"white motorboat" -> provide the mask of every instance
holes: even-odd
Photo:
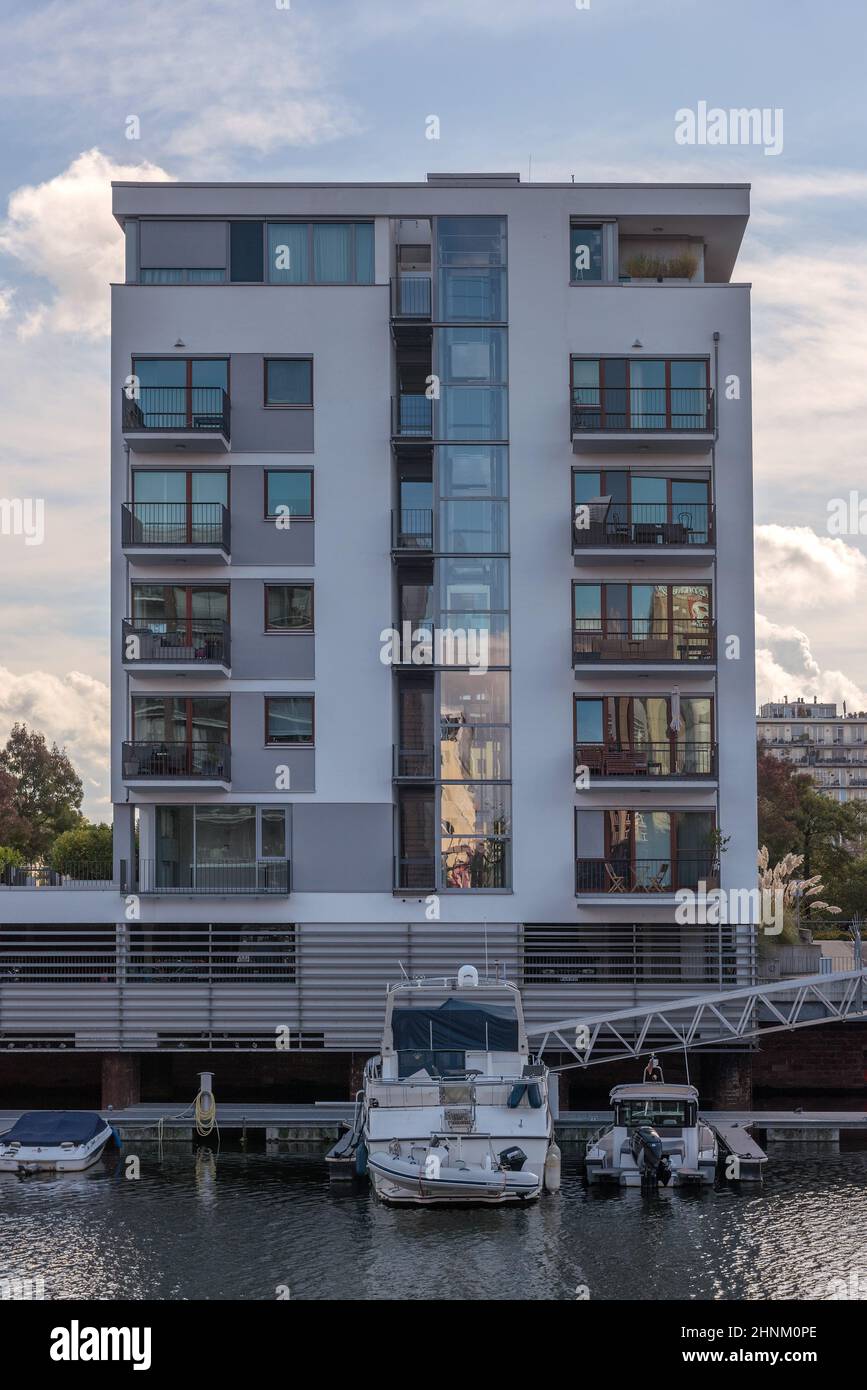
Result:
[[[70,1111],[38,1111],[22,1114],[11,1128],[0,1136],[0,1171],[15,1172],[21,1174],[40,1171],[72,1172],[85,1170],[98,1161],[107,1144],[114,1136],[112,1128],[97,1113]]]
[[[660,1187],[714,1183],[718,1157],[718,1142],[713,1130],[698,1116],[698,1092],[694,1086],[654,1082],[615,1086],[609,1096],[614,1112],[614,1123],[589,1140],[586,1152],[586,1176],[589,1183],[610,1183],[656,1190]]]
[[[456,977],[407,980],[388,989],[381,1056],[369,1060],[365,1073],[360,1122],[362,1155],[377,1196],[389,1203],[522,1202],[559,1187],[559,1151],[554,1144],[547,1068],[530,1059],[518,989],[502,980],[480,980],[474,967],[462,967]]]

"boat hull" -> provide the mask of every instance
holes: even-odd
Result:
[[[0,1172],[31,1173],[46,1171],[59,1172],[79,1172],[87,1170],[99,1161],[106,1146],[113,1136],[112,1128],[107,1127],[87,1143],[69,1148],[60,1145],[52,1146],[20,1145],[12,1154],[7,1147],[0,1146]]]
[[[539,1196],[542,1189],[542,1175],[524,1170],[518,1171],[486,1170],[479,1166],[455,1167],[441,1167],[438,1176],[427,1176],[421,1165],[385,1154],[370,1154],[368,1161],[368,1169],[375,1192],[382,1201],[394,1204],[415,1204],[430,1205],[439,1203],[496,1204],[527,1202]]]

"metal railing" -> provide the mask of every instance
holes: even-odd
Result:
[[[714,391],[707,387],[611,387],[581,386],[572,388],[570,395],[571,430],[573,435],[602,432],[647,433],[656,431],[677,432],[712,433],[714,429]]]
[[[274,858],[209,863],[183,862],[175,860],[138,860],[136,882],[126,883],[127,865],[122,863],[122,891],[138,892],[143,895],[230,895],[287,895],[291,890],[290,861]]]
[[[122,623],[122,660],[126,663],[191,664],[228,667],[230,663],[230,628],[226,621],[184,620],[176,622],[154,622],[146,620],[124,619]]]
[[[666,858],[631,855],[587,858],[581,857],[576,858],[575,894],[673,893],[679,888],[698,890],[699,883],[703,883],[709,888],[718,886],[718,865],[713,853],[709,851],[703,854],[674,854]]]
[[[761,740],[771,750],[785,749],[790,756],[787,760],[797,765],[833,768],[837,766],[846,766],[867,767],[867,750],[864,746],[854,747],[850,745],[820,744],[808,744],[791,741],[779,741]]]
[[[220,433],[227,441],[230,437],[230,399],[225,389],[214,386],[177,387],[173,386],[141,386],[134,397],[128,396],[126,388],[122,388],[122,429],[128,432],[175,432]]]
[[[713,507],[708,504],[672,504],[660,503],[604,504],[592,502],[584,505],[576,504],[573,510],[573,544],[575,549],[608,546],[707,546],[714,544]]]
[[[398,781],[433,781],[438,775],[439,769],[438,749],[433,745],[422,747],[404,748],[394,744],[393,749],[393,780]]]
[[[82,889],[109,888],[113,886],[113,870],[110,861],[88,861],[58,869],[45,864],[20,866],[9,864],[0,867],[0,888],[45,888]]]
[[[417,508],[400,508],[392,510],[392,551],[413,554],[433,552],[433,509]]]
[[[432,891],[436,885],[436,858],[432,855],[417,857],[394,857],[394,891]]]
[[[390,280],[391,306],[391,316],[395,319],[431,319],[431,274],[424,272],[402,272]]]
[[[581,618],[574,620],[572,640],[573,666],[588,662],[622,661],[627,662],[714,662],[716,655],[716,620],[677,620],[670,622],[664,619],[606,619]]]
[[[189,548],[222,547],[227,553],[230,548],[230,516],[228,508],[221,503],[141,502],[122,504],[122,547]]]
[[[295,926],[259,927],[216,924],[177,926],[59,926],[38,924],[4,929],[0,941],[0,982],[20,985],[110,983],[153,984],[191,983],[264,984],[294,983],[296,976]]]
[[[149,778],[164,780],[174,778],[191,778],[228,781],[231,775],[230,748],[228,744],[204,742],[178,742],[152,740],[148,741],[129,741],[122,744],[123,779]]]
[[[757,958],[754,929],[736,925],[692,926],[618,923],[608,924],[526,926],[524,930],[522,986],[563,986],[640,985],[737,985],[753,975]]]
[[[392,398],[392,435],[397,438],[431,439],[433,432],[433,401],[421,393],[403,393]]]
[[[628,748],[613,748],[603,743],[577,743],[575,747],[575,776],[582,767],[593,777],[644,776],[659,778],[682,777],[715,777],[717,768],[717,744],[708,742],[684,741],[673,740],[662,743],[640,743]]]

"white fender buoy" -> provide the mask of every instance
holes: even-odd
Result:
[[[559,1191],[561,1186],[561,1150],[554,1141],[549,1148],[544,1165],[544,1188],[549,1193],[555,1193]]]

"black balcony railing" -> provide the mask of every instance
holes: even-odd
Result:
[[[675,855],[669,858],[634,856],[576,859],[575,894],[671,893],[680,888],[688,888],[698,892],[700,882],[708,888],[718,886],[718,866],[712,851],[703,854]]]
[[[577,778],[579,769],[585,768],[591,779],[595,777],[643,776],[668,778],[675,777],[716,777],[716,744],[707,742],[679,741],[668,742],[640,744],[627,749],[614,749],[602,743],[577,743],[575,749],[575,772]]]
[[[438,750],[432,745],[422,748],[405,748],[395,745],[393,749],[393,780],[398,781],[433,781],[438,774]]]
[[[581,386],[572,388],[570,396],[571,428],[573,435],[602,432],[673,432],[712,433],[714,428],[714,389],[707,387],[615,387]]]
[[[152,740],[124,742],[122,746],[123,779],[128,780],[147,778],[158,780],[193,778],[204,781],[230,781],[230,747],[226,743],[208,742],[172,742]]]
[[[429,273],[421,272],[403,272],[391,278],[391,314],[394,319],[431,319],[431,277]]]
[[[227,441],[230,437],[230,402],[228,393],[221,387],[211,386],[177,387],[173,386],[141,386],[133,397],[129,396],[126,388],[122,388],[122,427],[125,432],[210,432],[222,434]]]
[[[392,435],[397,438],[431,439],[433,431],[433,401],[422,393],[403,393],[392,398]]]
[[[707,504],[614,504],[595,502],[576,505],[573,511],[573,549],[609,546],[705,546],[713,544],[713,508]]]
[[[714,620],[677,620],[670,622],[663,619],[609,619],[605,621],[594,619],[575,619],[573,631],[573,665],[610,661],[642,663],[669,662],[714,662],[716,653],[716,629]]]
[[[65,866],[60,870],[44,864],[30,865],[3,864],[0,868],[0,888],[90,888],[111,887],[113,878],[112,863],[105,861],[88,861]]]
[[[405,890],[409,891],[428,892],[436,888],[436,861],[432,854],[428,857],[396,857],[394,863],[394,886],[396,891]]]
[[[191,664],[228,667],[230,663],[230,627],[225,621],[193,620],[170,622],[124,619],[122,625],[122,661],[131,664],[161,663],[166,665]]]
[[[228,552],[230,547],[230,518],[228,508],[219,503],[141,502],[122,504],[122,546],[127,547],[181,548],[221,547]]]
[[[124,887],[145,895],[179,894],[226,895],[286,895],[291,891],[290,862],[284,859],[239,860],[230,862],[196,863],[157,859],[139,861],[137,881]]]
[[[419,552],[430,553],[433,549],[433,509],[417,508],[399,508],[392,511],[392,547],[394,551],[415,554]]]

